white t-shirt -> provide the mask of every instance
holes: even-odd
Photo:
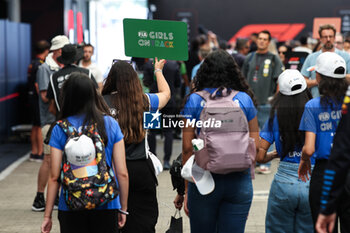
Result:
[[[102,73],[95,63],[92,63],[88,66],[87,67],[83,66],[82,61],[82,59],[79,63],[79,67],[82,67],[90,70],[94,77],[97,83],[99,83],[103,82],[103,77]]]

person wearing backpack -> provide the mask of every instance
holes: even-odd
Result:
[[[301,155],[301,151],[305,137],[304,132],[299,131],[299,126],[306,102],[312,98],[311,94],[307,88],[306,81],[299,71],[287,69],[278,78],[279,91],[272,101],[272,107],[269,118],[260,133],[261,138],[259,151],[256,160],[260,163],[265,163],[270,161],[275,158],[280,158],[280,162],[269,192],[267,210],[265,220],[265,232],[270,233],[291,232],[306,233],[313,232],[313,226],[310,208],[308,198],[309,186],[309,182],[305,183],[298,178],[298,169]],[[277,151],[267,152],[270,146],[275,142]],[[311,163],[314,164],[314,159],[311,157]]]
[[[240,71],[238,66],[232,57],[226,51],[220,50],[213,52],[207,56],[198,71],[194,85],[196,92],[188,95],[182,114],[185,119],[185,127],[183,130],[183,165],[194,152],[192,141],[196,136],[200,137],[204,128],[196,124],[194,126],[189,124],[189,122],[202,120],[202,112],[210,109],[206,108],[206,100],[197,92],[200,91],[208,98],[216,99],[214,103],[227,105],[231,107],[218,108],[219,110],[228,111],[229,116],[233,110],[239,116],[243,116],[239,122],[234,122],[228,130],[228,133],[232,128],[240,129],[242,124],[246,126],[246,132],[236,131],[237,135],[243,135],[245,132],[246,141],[240,141],[248,147],[248,143],[253,142],[254,149],[253,153],[255,158],[256,151],[254,147],[258,148],[259,138],[259,132],[258,123],[256,115],[257,113],[254,103],[254,96]],[[240,169],[236,168],[236,172],[228,172],[223,171],[222,174],[211,172],[215,185],[214,191],[202,196],[195,183],[190,183],[186,184],[184,205],[185,211],[190,217],[190,225],[192,233],[212,233],[216,232],[221,233],[243,233],[251,204],[253,193],[250,169],[254,162],[249,158],[250,165]],[[229,141],[234,137],[235,133],[228,134],[222,131],[222,135],[215,135],[215,143],[203,143],[215,148],[216,144],[221,146],[214,150],[212,154],[217,156],[221,150],[226,157],[229,148],[232,153],[232,157],[236,156],[230,146],[238,141]],[[215,166],[209,166],[209,163],[201,163],[196,155],[195,160],[204,168],[208,170],[215,169]],[[224,124],[231,124],[233,119],[228,119],[222,122]],[[245,148],[237,146],[235,150],[240,151]],[[242,164],[246,165],[246,160],[242,159]],[[209,129],[205,129],[209,136]],[[218,132],[224,129],[219,127]],[[204,147],[202,150],[208,150],[208,148]],[[208,152],[204,155],[208,157]],[[234,163],[240,161],[231,161]],[[247,140],[250,138],[255,140]],[[217,158],[219,162],[221,158]],[[231,99],[226,98],[230,96]]]
[[[62,186],[58,210],[58,218],[60,225],[60,232],[64,233],[77,232],[110,232],[117,233],[119,228],[125,224],[127,214],[128,180],[128,172],[126,167],[123,135],[117,122],[112,117],[105,115],[108,110],[102,98],[97,92],[92,80],[82,73],[72,73],[62,88],[62,106],[57,125],[53,128],[50,140],[51,152],[51,173],[49,181],[44,219],[40,231],[46,233],[51,231],[52,223],[52,213],[54,202],[60,182]]]
[[[143,93],[141,82],[136,72],[128,62],[119,60],[115,60],[110,70],[105,82],[102,93],[110,108],[115,109],[116,114],[114,117],[118,120],[125,139],[126,163],[129,174],[130,183],[129,187],[128,206],[130,214],[122,231],[124,233],[148,233],[155,232],[155,227],[158,218],[157,185],[158,184],[153,165],[149,155],[149,151],[147,143],[147,132],[143,127],[144,123],[143,120],[144,112],[154,112],[164,107],[170,98],[170,88],[163,74],[162,70],[164,66],[165,60],[155,58],[154,73],[157,81],[158,93],[150,94]]]
[[[321,199],[321,196],[327,196],[324,192],[328,192],[334,179],[330,176],[324,176],[333,145],[333,141],[341,116],[342,103],[348,86],[346,80],[346,63],[342,57],[333,52],[323,52],[318,56],[315,67],[309,67],[316,70],[316,78],[319,90],[321,96],[314,98],[306,103],[303,115],[301,120],[299,129],[305,131],[305,143],[302,150],[302,155],[298,172],[299,178],[305,182],[310,179],[309,200],[313,221],[315,225],[319,213],[327,203],[327,199]],[[348,221],[348,209],[338,208],[337,215],[339,216],[341,232],[349,232],[346,228]],[[345,194],[338,200],[343,206],[349,206],[349,200]],[[315,157],[315,165],[311,174],[311,157]],[[324,182],[330,186],[323,190],[322,187]],[[333,232],[338,232],[337,220]]]

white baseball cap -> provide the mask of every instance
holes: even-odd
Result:
[[[51,44],[50,51],[51,51],[63,48],[65,45],[70,43],[68,37],[67,37],[64,35],[59,35],[55,37],[51,40]]]
[[[73,175],[78,178],[88,177],[91,176],[96,175],[98,171],[96,162],[95,157],[96,159],[96,152],[94,144],[91,138],[85,135],[81,135],[81,136],[69,139],[66,145],[64,150],[67,157],[67,159],[71,166]]]
[[[346,74],[346,64],[344,59],[339,55],[333,52],[324,52],[319,55],[316,61],[316,65],[315,68],[316,72],[317,72],[325,76],[333,78],[345,78]]]
[[[214,190],[215,186],[215,183],[211,174],[208,170],[205,170],[198,166],[194,160],[194,155],[192,155],[186,162],[181,170],[181,176],[185,179],[191,182],[195,183],[196,186],[198,190],[202,195],[206,195],[210,193]]]
[[[307,87],[307,85],[305,79],[301,73],[297,70],[293,69],[287,69],[281,73],[278,78],[279,90],[283,95],[289,95],[287,96],[299,94],[304,91]]]
[[[186,162],[183,166],[181,170],[181,175],[184,179],[188,181],[193,182],[192,175],[192,168],[194,161],[194,155],[192,155]]]

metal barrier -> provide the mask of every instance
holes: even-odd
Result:
[[[29,116],[25,111],[26,93],[25,88],[27,81],[27,70],[31,57],[31,26],[28,24],[11,22],[7,20],[0,20],[0,141],[4,141],[11,133],[11,128],[12,126],[25,123]]]

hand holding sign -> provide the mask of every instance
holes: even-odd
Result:
[[[162,59],[158,61],[158,59],[156,56],[155,61],[154,68],[155,72],[157,70],[162,70],[166,61],[165,59]]]

